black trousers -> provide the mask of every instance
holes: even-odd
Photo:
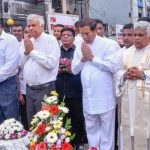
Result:
[[[24,101],[25,101],[24,105],[20,103],[19,106],[19,111],[21,119],[21,123],[23,124],[24,128],[24,129],[28,131],[29,130],[28,125],[27,118],[26,105],[26,95],[21,95],[24,97]]]
[[[118,150],[118,144],[117,146],[118,136],[118,107],[116,106],[115,119],[115,150]]]
[[[82,98],[65,98],[64,103],[65,101],[65,106],[69,109],[69,113],[65,116],[71,118],[71,126],[72,126],[71,130],[72,134],[74,133],[76,134],[74,139],[71,144],[74,146],[75,144],[76,146],[79,145],[84,144],[84,142],[86,135],[84,120],[83,112],[82,103]],[[63,98],[59,98],[61,102],[62,99]]]

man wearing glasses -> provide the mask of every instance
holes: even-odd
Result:
[[[87,135],[88,138],[89,150],[93,149],[98,150],[114,150],[114,137],[115,115],[115,105],[116,107],[115,99],[115,95],[113,83],[112,76],[118,69],[118,65],[112,61],[115,54],[116,50],[112,44],[112,42],[110,42],[104,38],[100,37],[96,35],[96,24],[95,20],[89,18],[81,20],[79,29],[81,34],[84,41],[82,42],[81,46],[78,46],[74,54],[74,57],[72,63],[72,70],[75,75],[81,71],[81,78],[83,89],[83,110],[85,119]]]

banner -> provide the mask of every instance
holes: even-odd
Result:
[[[123,44],[122,37],[122,33],[123,25],[116,24],[116,38],[117,42],[121,45]]]
[[[71,27],[73,28],[74,27],[74,23],[79,20],[79,16],[75,15],[65,14],[57,13],[53,13],[55,14],[48,14],[47,16],[48,30],[51,35],[53,33],[53,29],[56,24],[63,24],[65,26]]]

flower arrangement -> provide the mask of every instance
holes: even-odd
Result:
[[[69,109],[65,107],[65,105],[63,101],[59,106],[58,103],[58,94],[54,91],[52,91],[51,94],[53,96],[47,97],[45,96],[43,101],[41,111],[38,112],[33,118],[31,122],[31,132],[32,132],[30,140],[30,145],[29,143],[30,150],[72,150],[72,145],[71,147],[70,141],[74,138],[75,134],[71,135],[70,131],[69,130],[71,127],[71,119],[68,118],[67,117],[65,122],[64,119],[63,119],[66,113],[68,113]]]
[[[0,139],[4,139],[6,140],[13,139],[17,139],[23,137],[27,134],[27,131],[23,129],[23,125],[21,123],[17,121],[13,118],[9,119],[8,119],[3,122],[0,126]]]
[[[60,58],[59,67],[59,71],[57,72],[62,73],[72,73],[71,69],[71,65],[72,59],[64,58]]]

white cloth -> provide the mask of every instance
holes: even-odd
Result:
[[[137,150],[146,150],[147,148],[147,140],[149,137],[150,128],[149,126],[150,122],[149,118],[150,114],[150,88],[149,90],[150,84],[150,68],[149,70],[150,64],[150,44],[144,48],[140,50],[138,50],[133,46],[126,50],[122,57],[122,65],[121,65],[123,68],[117,72],[118,75],[116,84],[118,89],[116,91],[119,97],[122,93],[121,116],[121,123],[119,128],[121,133],[120,135],[121,141],[120,139],[121,150],[130,150],[128,149]],[[134,66],[138,67],[141,71],[142,69],[146,75],[146,81],[138,80],[128,80],[125,82],[123,82],[123,75],[125,71],[129,68]],[[132,137],[135,140],[131,140],[131,137],[132,135]],[[134,144],[134,149],[133,147]]]
[[[14,36],[3,31],[2,30],[2,34],[0,36],[0,82],[2,82],[10,77],[11,77],[17,74],[19,62],[19,44],[17,40]]]
[[[116,105],[115,99],[115,95],[112,77],[112,74],[117,71],[118,67],[114,61],[113,63],[113,58],[117,50],[112,43],[105,39],[101,37],[96,36],[96,37],[92,43],[87,45],[91,48],[91,49],[94,56],[92,63],[91,61],[81,62],[82,54],[81,49],[81,45],[77,47],[75,51],[74,56],[72,63],[72,70],[74,74],[78,74],[81,70],[81,77],[83,89],[83,111],[89,114],[101,114],[109,111],[115,108],[115,103]]]
[[[23,73],[23,68],[20,67],[19,77],[20,85],[21,94],[27,95],[26,94],[26,84],[24,80]],[[20,47],[19,51],[20,55],[20,60],[22,55],[23,55],[24,51],[24,44],[23,39],[20,43],[19,41]]]
[[[114,140],[115,122],[115,109],[112,110],[106,113],[100,114],[91,115],[86,113],[84,113],[86,127],[88,140],[89,147],[99,147],[100,150],[114,150]]]
[[[104,36],[103,38],[109,41],[117,50],[117,51],[121,48],[117,41],[114,40],[106,37]]]
[[[21,138],[12,140],[0,140],[0,150],[28,150],[27,146],[30,142],[30,137],[31,133],[28,133],[27,135]]]
[[[74,44],[76,47],[81,45],[83,41],[83,39],[81,35],[82,34],[77,34],[75,37]]]
[[[55,82],[58,71],[59,62],[60,52],[60,48],[58,42],[54,36],[52,35],[47,34],[43,32],[37,39],[31,38],[32,43],[33,43],[34,50],[32,50],[28,56],[25,56],[23,53],[21,60],[21,67],[23,67],[24,79],[28,85],[38,85],[53,81]]]

